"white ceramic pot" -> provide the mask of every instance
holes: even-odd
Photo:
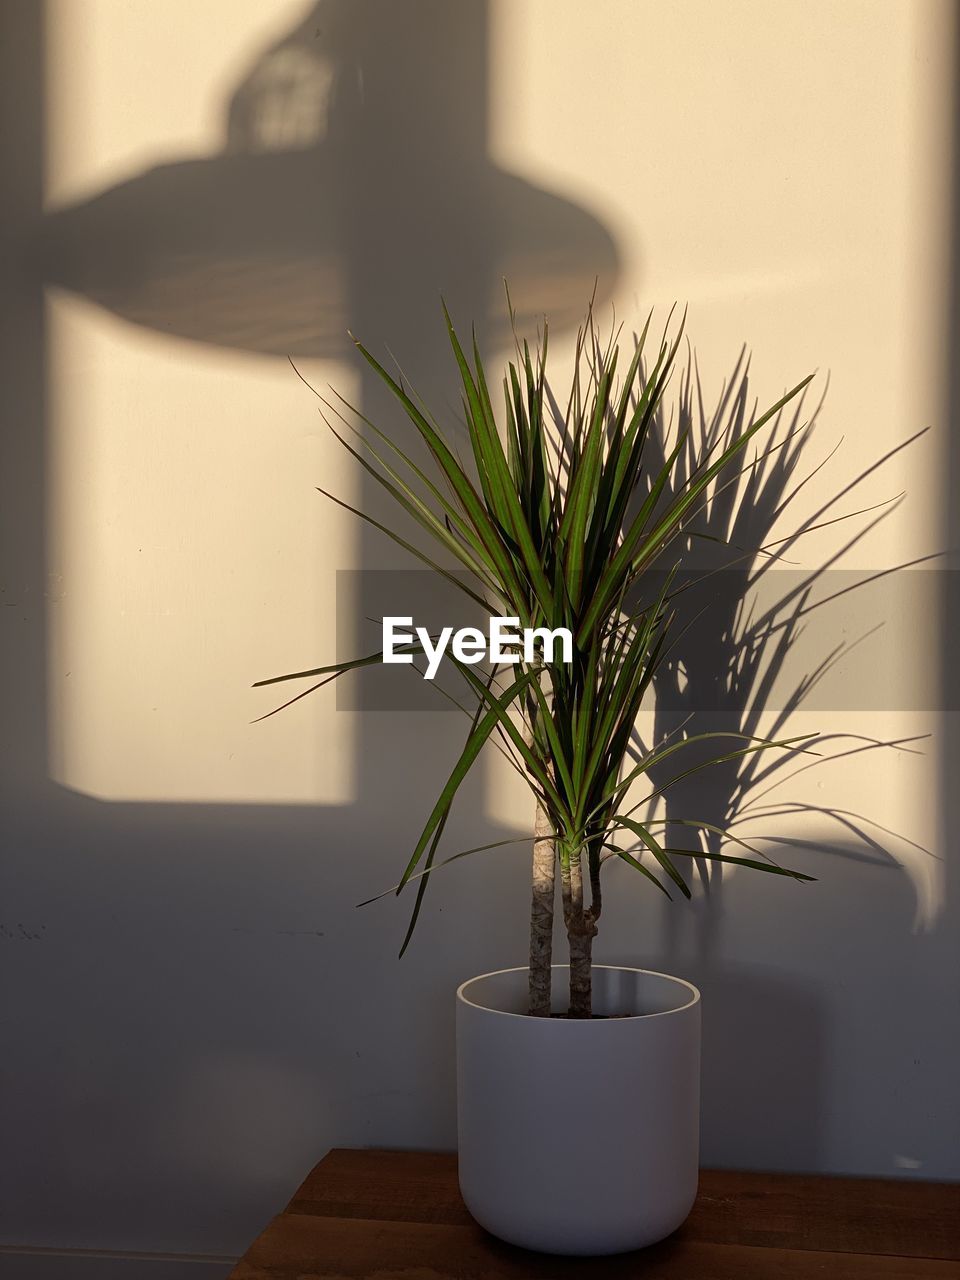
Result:
[[[547,1253],[589,1255],[616,1253],[652,1244],[674,1231],[688,1215],[697,1191],[699,1143],[700,1004],[698,990],[683,980],[651,971],[595,965],[593,969],[593,1013],[629,1016],[588,1019],[533,1018],[526,1014],[528,970],[520,967],[484,975],[462,984],[457,993],[459,1180],[466,1206],[480,1225],[507,1242]],[[553,966],[555,1009],[567,1008],[568,966]]]

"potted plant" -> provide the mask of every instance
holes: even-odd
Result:
[[[774,741],[735,733],[708,733],[662,741],[635,755],[634,725],[645,694],[671,645],[673,575],[684,559],[685,529],[710,494],[776,446],[759,434],[806,385],[806,378],[751,423],[692,459],[686,431],[667,448],[651,439],[681,337],[666,331],[645,364],[650,320],[628,349],[621,377],[621,342],[601,342],[591,315],[578,336],[573,381],[562,411],[547,386],[547,327],[532,345],[519,341],[502,383],[503,407],[497,415],[475,338],[468,357],[444,308],[448,335],[461,380],[472,467],[456,456],[448,432],[359,341],[356,347],[391,393],[428,452],[422,467],[390,431],[356,415],[360,429],[324,399],[328,424],[342,445],[429,537],[425,550],[362,511],[356,511],[518,633],[508,658],[477,670],[474,654],[449,655],[474,700],[466,739],[394,890],[415,895],[402,953],[409,943],[431,876],[440,866],[479,848],[437,858],[456,792],[487,744],[497,745],[529,787],[534,803],[529,965],[476,977],[457,991],[458,1126],[461,1188],[467,1205],[482,1226],[512,1243],[553,1253],[602,1254],[640,1247],[666,1236],[686,1218],[697,1191],[699,1110],[699,993],[682,979],[637,969],[594,965],[593,950],[603,907],[603,868],[612,858],[624,863],[661,893],[688,895],[689,850],[671,847],[668,824],[653,821],[642,806],[696,770],[763,750],[803,750],[799,738]],[[805,880],[723,831],[697,856]],[[318,685],[385,657],[383,651],[259,683],[319,677]],[[430,636],[412,634],[393,651],[411,662],[434,645]],[[567,956],[553,965],[554,919],[558,898]],[[640,803],[633,801],[633,786],[656,773],[657,783]],[[699,742],[697,762],[684,768],[682,751]]]

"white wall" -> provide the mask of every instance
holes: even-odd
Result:
[[[330,440],[284,357],[377,407],[342,341],[346,325],[398,350],[427,391],[444,398],[448,385],[435,302],[440,289],[497,344],[498,277],[507,270],[526,313],[544,306],[557,321],[557,371],[595,274],[627,327],[676,299],[686,301],[707,399],[715,399],[744,342],[753,350],[753,390],[767,400],[814,367],[831,375],[812,458],[845,441],[818,484],[839,487],[917,427],[934,429],[865,487],[861,505],[907,490],[908,500],[845,558],[849,567],[880,569],[940,548],[947,517],[951,22],[948,3],[736,3],[525,0],[525,4],[313,7],[299,3],[49,0],[45,33],[33,5],[11,6],[5,162],[17,195],[3,248],[14,284],[5,294],[5,595],[4,956],[7,1243],[237,1253],[329,1145],[453,1146],[452,988],[467,975],[523,960],[525,858],[507,852],[443,873],[410,955],[395,962],[405,917],[390,901],[358,913],[352,904],[391,884],[461,731],[451,715],[350,713],[324,693],[259,726],[247,723],[274,703],[250,681],[333,654],[337,569],[395,564],[390,552],[313,491],[318,483],[368,507],[373,498]],[[886,860],[790,851],[816,887],[730,876],[720,903],[664,910],[624,873],[607,905],[598,958],[661,965],[701,982],[706,1009],[704,1162],[718,1165],[929,1177],[958,1176],[956,898],[940,768],[947,717],[902,710],[829,711],[794,715],[789,730],[851,731],[886,739],[933,732],[923,754],[876,752],[799,780],[790,798],[867,814]],[[525,828],[527,800],[492,762],[465,791],[449,847]],[[866,662],[936,672],[940,658],[935,618],[919,617],[900,656],[880,634]],[[824,843],[838,833],[811,816],[776,832]],[[821,565],[839,540],[827,529],[803,545],[804,566]],[[818,626],[829,649],[857,609]],[[401,40],[408,58],[381,56]]]

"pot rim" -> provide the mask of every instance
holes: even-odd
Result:
[[[515,966],[478,975],[468,979],[459,985],[456,992],[457,1001],[482,1013],[500,1017],[519,1019],[543,1025],[594,1027],[601,1025],[616,1025],[672,1016],[686,1011],[700,1003],[700,992],[693,984],[677,976],[637,966],[594,964],[592,969],[641,974],[664,979],[687,989],[691,996],[685,1003],[671,1009],[648,1013],[616,1015],[616,1017],[591,1019],[547,1018],[493,1008],[475,1003],[465,993],[467,988],[486,979],[516,973],[529,973],[529,965]],[[551,970],[569,970],[569,964],[551,965]]]

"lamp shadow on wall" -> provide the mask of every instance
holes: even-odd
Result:
[[[610,296],[619,270],[618,250],[609,232],[587,209],[498,166],[488,155],[488,5],[483,0],[452,7],[437,0],[319,0],[292,31],[258,57],[225,105],[224,148],[213,156],[164,164],[49,216],[44,260],[49,282],[71,289],[136,325],[231,349],[284,356],[330,358],[353,350],[346,331],[362,325],[366,342],[401,341],[403,332],[425,320],[433,340],[440,292],[477,326],[487,347],[503,346],[510,336],[501,281],[508,279],[522,328],[547,314],[556,333],[578,323],[596,283],[600,299]],[[399,334],[383,316],[406,318]]]

